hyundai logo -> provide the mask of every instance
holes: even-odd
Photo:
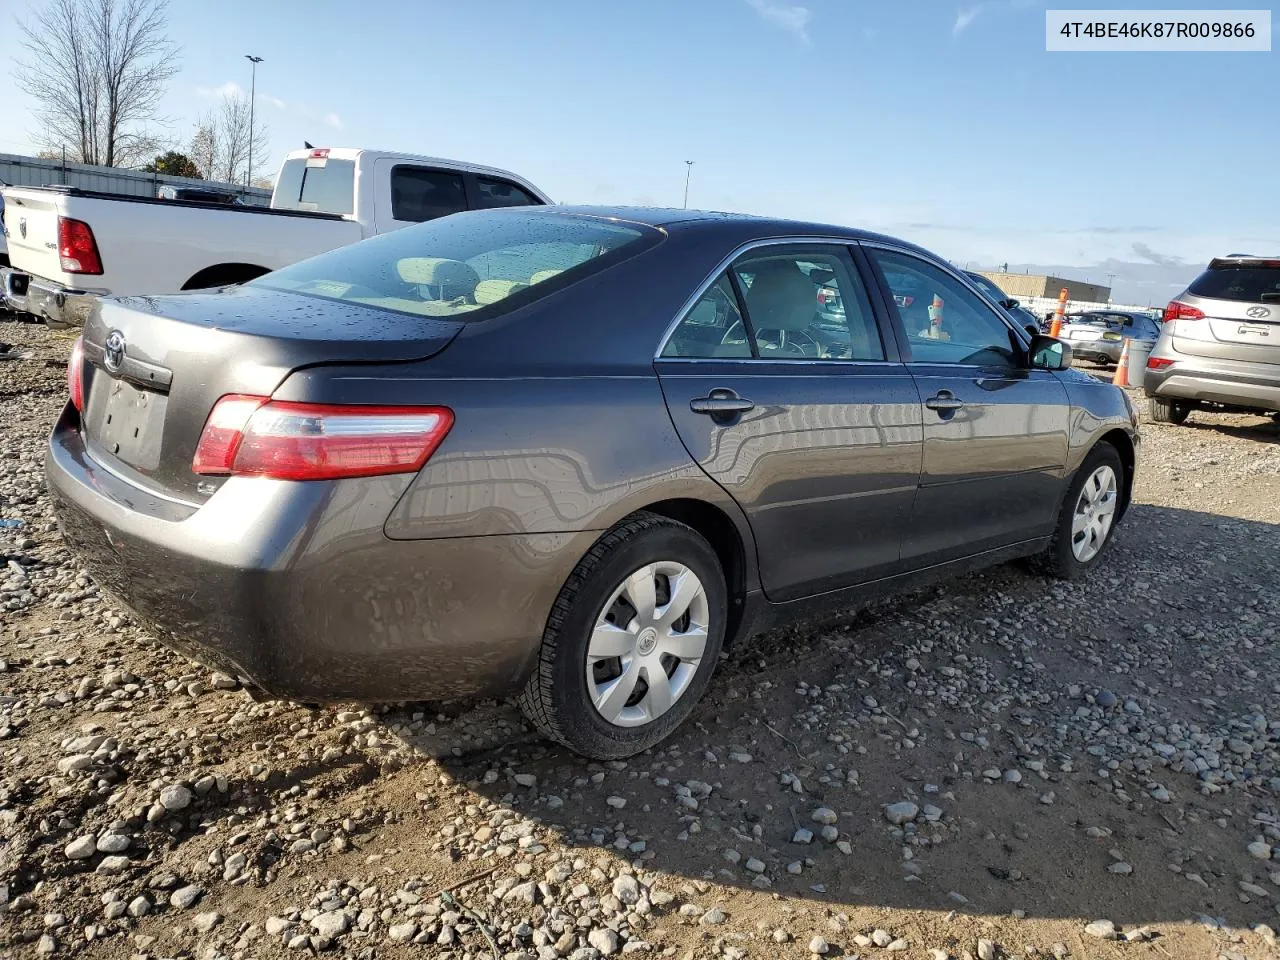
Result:
[[[1247,316],[1254,319],[1263,319],[1269,317],[1271,313],[1270,308],[1263,306],[1255,306],[1250,308],[1246,312]]]
[[[114,373],[118,371],[123,363],[125,357],[126,343],[124,335],[118,330],[112,330],[104,342],[104,364],[107,370]]]

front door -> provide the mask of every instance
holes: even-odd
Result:
[[[744,508],[756,540],[763,587],[770,600],[786,601],[889,575],[900,568],[902,532],[910,514],[921,458],[921,407],[914,381],[898,358],[895,341],[885,341],[848,248],[837,243],[763,245],[745,253],[707,289],[674,330],[655,363],[673,422],[691,456]]]
[[[909,356],[908,367],[916,381],[923,405],[924,455],[919,489],[903,546],[903,558],[912,568],[947,561],[1051,533],[1057,515],[1068,449],[1069,403],[1065,388],[1053,372],[1027,369],[1021,343],[1009,324],[952,272],[907,251],[868,246],[867,252],[880,271]]]

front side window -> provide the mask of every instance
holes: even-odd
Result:
[[[462,174],[406,165],[392,167],[391,178],[392,219],[403,222],[424,222],[466,210],[467,204]]]
[[[261,287],[426,316],[478,321],[530,302],[660,242],[663,234],[651,227],[531,210],[477,211],[465,217],[449,217],[395,231],[325,253],[265,275],[252,283]]]
[[[882,361],[885,356],[877,325],[864,288],[845,249],[837,247],[807,246],[803,247],[767,247],[745,253],[732,267],[745,303],[746,317],[757,354],[762,359],[812,359]]]
[[[506,181],[483,177],[477,177],[476,183],[478,192],[478,209],[485,209],[518,206],[540,205],[541,201],[534,197],[522,188]]]
[[[894,251],[871,249],[869,253],[881,269],[910,344],[915,362],[997,366],[1015,366],[1019,356],[1011,330],[1001,318],[956,278],[935,265],[916,257]]]

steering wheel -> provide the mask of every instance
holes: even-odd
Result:
[[[776,350],[792,356],[821,358],[826,356],[820,343],[806,331],[791,331],[789,336],[787,331],[778,330],[778,342]],[[741,320],[736,320],[726,331],[719,345],[739,344],[747,342],[745,326]],[[796,336],[803,337],[812,349],[812,353],[807,350],[803,343],[793,341]]]

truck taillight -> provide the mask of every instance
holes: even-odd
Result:
[[[58,221],[58,243],[61,269],[65,272],[75,274],[98,275],[103,273],[102,264],[92,230],[88,224],[78,220],[59,216]]]
[[[1173,300],[1166,307],[1163,314],[1163,323],[1178,319],[1193,320],[1203,319],[1205,315],[1203,311],[1177,300]]]
[[[316,159],[327,159],[330,153],[330,148],[315,148],[310,152],[309,157]]]
[[[82,337],[77,337],[72,347],[66,373],[69,397],[71,402],[78,412],[83,410],[83,342]]]
[[[446,407],[424,406],[403,407],[317,404],[275,401],[265,397],[230,395],[221,397],[210,414],[199,441],[192,468],[197,474],[259,476],[288,480],[318,480],[418,472],[453,426],[453,412]]]

